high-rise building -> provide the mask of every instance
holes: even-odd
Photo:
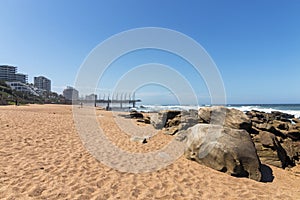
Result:
[[[39,77],[34,77],[34,87],[39,88],[37,89],[43,90],[49,92],[51,91],[51,80],[43,76],[37,76]]]
[[[75,88],[68,86],[67,87],[65,90],[64,88],[63,95],[64,96],[66,100],[78,100],[79,98],[79,94],[78,90],[75,89]]]
[[[15,81],[15,76],[17,69],[17,67],[5,65],[0,65],[0,80],[7,81]]]
[[[5,81],[16,82],[18,81],[22,83],[27,83],[28,76],[24,74],[17,73],[17,67],[13,66],[5,65],[0,65],[0,80]]]
[[[16,74],[15,75],[15,81],[18,81],[22,83],[27,83],[28,81],[28,75],[19,73],[18,73]]]

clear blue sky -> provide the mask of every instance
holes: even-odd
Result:
[[[143,27],[162,27],[172,29],[186,34],[202,45],[210,55],[216,64],[222,76],[225,86],[228,103],[300,103],[300,1],[294,0],[250,0],[241,1],[225,0],[206,0],[192,1],[150,0],[111,1],[48,0],[0,0],[0,64],[10,64],[18,67],[19,72],[29,74],[29,82],[33,81],[34,76],[43,75],[51,79],[53,90],[61,93],[65,85],[73,85],[75,80],[78,69],[91,50],[110,36],[129,29]],[[187,77],[199,95],[205,96],[203,103],[209,99],[205,84],[196,82],[191,71],[187,71]],[[160,56],[154,51],[149,51],[148,57],[145,53],[135,55],[132,59],[141,58],[139,64],[146,62],[159,61]],[[121,72],[117,69],[112,68],[112,73]],[[108,84],[102,88],[109,88],[114,85]],[[143,92],[147,91],[151,94],[151,89],[145,88]],[[159,103],[159,98],[155,96],[155,103]],[[166,103],[161,95],[161,103]],[[174,67],[180,72],[180,66]],[[108,75],[107,80],[114,79]],[[165,55],[164,61],[170,55]],[[152,60],[155,55],[157,59]]]

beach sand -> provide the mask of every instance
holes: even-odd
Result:
[[[0,106],[0,199],[300,199],[300,170],[298,166],[291,170],[285,170],[270,166],[275,180],[266,183],[258,182],[245,178],[236,178],[200,165],[181,157],[172,164],[163,169],[151,172],[138,174],[118,171],[103,164],[89,154],[82,143],[74,125],[71,106],[59,105],[31,105],[27,106]],[[118,118],[125,123],[131,123],[132,120],[115,116],[110,112],[97,110],[97,117],[106,135],[117,145],[124,150],[134,152],[148,152],[160,149],[170,141],[173,137],[157,133],[145,144],[130,141],[130,136],[124,133],[115,123],[115,119]],[[154,129],[149,125],[139,124],[138,126],[144,126],[145,130],[150,132]]]

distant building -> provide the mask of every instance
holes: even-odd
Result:
[[[40,90],[45,90],[43,91],[51,92],[51,80],[43,76],[37,76],[39,77],[34,77],[34,87],[35,87]]]
[[[24,83],[22,83],[18,81],[19,82],[14,82],[6,81],[5,83],[12,88],[12,89],[20,92],[29,93],[36,96],[39,96],[39,94],[32,88],[28,85]]]
[[[15,76],[17,69],[17,67],[5,65],[0,65],[0,80],[7,81],[15,81]]]
[[[85,100],[94,101],[97,99],[97,95],[95,94],[89,94],[91,95],[86,95]]]
[[[68,86],[67,87],[65,90],[64,88],[63,95],[64,96],[66,100],[78,100],[79,98],[79,94],[78,90],[75,89],[75,88]]]
[[[17,73],[17,67],[13,66],[5,65],[0,65],[0,80],[4,81],[15,82],[27,83],[28,79],[28,75]]]
[[[22,83],[27,83],[28,81],[28,75],[19,73],[18,73],[16,74],[15,75],[15,81],[18,81]]]

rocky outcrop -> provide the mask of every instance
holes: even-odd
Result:
[[[244,129],[248,131],[250,131],[252,126],[251,121],[243,112],[236,109],[229,109],[225,107],[221,106],[214,106],[212,107],[207,107],[199,109],[198,115],[200,120],[200,122],[205,123],[212,124],[223,125],[230,128],[237,129]]]
[[[157,114],[153,114],[151,117],[151,123],[156,129],[160,129],[164,128],[166,134],[170,134],[171,135],[175,134],[180,130],[185,130],[194,125],[198,123],[207,123],[219,125],[223,125],[226,127],[237,129],[244,129],[250,132],[251,128],[251,120],[242,112],[236,109],[230,109],[220,106],[216,106],[214,107],[209,107],[201,108],[197,113],[197,110],[183,111],[182,112],[178,111],[162,111]]]
[[[162,111],[156,115],[156,118],[152,115],[150,120],[154,127],[158,129],[162,129],[164,133],[172,135],[176,134],[182,130],[186,130],[191,127],[199,123],[215,125],[221,125],[226,128],[246,130],[251,137],[255,145],[256,150],[259,157],[264,164],[269,164],[281,168],[292,167],[300,163],[300,119],[296,118],[292,115],[279,112],[275,112],[267,113],[254,110],[244,113],[235,109],[231,109],[220,106],[216,106],[214,107],[207,107],[199,109],[199,111],[194,110],[192,111]]]
[[[219,171],[227,173],[234,176],[243,177],[248,177],[259,182],[261,178],[260,165],[260,161],[256,153],[256,150],[249,134],[244,130],[233,129],[217,125],[203,124],[198,124],[186,130],[178,133],[177,139],[186,143],[185,156],[190,159]]]
[[[300,154],[300,129],[297,125],[299,119],[293,118],[295,116],[275,111],[275,112],[267,113],[253,110],[246,113],[246,114],[251,120],[253,125],[252,130],[256,130],[256,132],[250,132],[256,147],[258,155],[263,163],[268,164],[279,167],[284,168],[293,166],[299,162]]]
[[[245,129],[251,136],[255,144],[258,155],[263,163],[283,168],[291,167],[298,163],[300,158],[300,152],[297,147],[299,146],[300,138],[300,120],[289,114],[283,113],[276,111],[269,113],[254,110],[244,113],[235,109],[230,109],[218,106],[216,107],[201,108],[198,113],[201,123],[219,124],[218,123],[227,127],[238,129]]]

